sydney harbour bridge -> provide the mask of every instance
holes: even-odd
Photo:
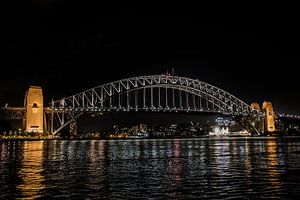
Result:
[[[22,118],[24,121],[24,130],[28,132],[47,132],[53,135],[59,134],[62,129],[76,123],[77,118],[85,113],[96,114],[96,113],[117,112],[162,112],[196,114],[210,114],[230,116],[251,132],[258,134],[264,131],[275,131],[273,106],[270,102],[264,102],[262,108],[256,103],[248,104],[226,91],[207,83],[194,79],[166,74],[161,75],[151,75],[128,78],[100,85],[73,95],[56,100],[52,100],[49,106],[44,106],[42,90],[40,87],[33,86],[26,92],[24,107],[2,107],[1,110],[9,113],[11,118]]]

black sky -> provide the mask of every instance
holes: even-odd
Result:
[[[7,12],[2,12],[0,47],[0,62],[1,66],[0,89],[0,104],[22,105],[25,92],[29,85],[39,85],[43,87],[46,101],[52,98],[56,99],[73,94],[97,85],[122,78],[148,74],[161,74],[174,67],[176,75],[192,77],[210,83],[235,95],[246,102],[269,100],[273,103],[276,111],[295,114],[300,113],[300,90],[299,77],[298,28],[299,24],[293,11],[285,10],[279,8],[275,10],[256,10],[241,8],[236,12],[227,9],[209,10],[203,7],[180,9],[163,8],[159,9],[115,8],[85,3],[73,3],[61,1],[46,1],[49,3],[38,3],[44,1],[31,1],[18,6],[12,5],[2,7]]]

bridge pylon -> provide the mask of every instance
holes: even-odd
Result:
[[[275,128],[275,116],[272,104],[271,102],[264,101],[262,105],[262,110],[260,107],[258,103],[256,102],[255,102],[251,104],[251,107],[261,113],[260,115],[254,116],[253,123],[254,121],[255,125],[261,133],[271,133],[276,131]]]
[[[277,131],[275,129],[275,116],[272,104],[271,102],[264,101],[262,107],[264,112],[265,118],[265,128],[264,126],[265,131],[269,132],[270,133]]]
[[[30,86],[30,87],[26,93],[24,102],[25,112],[25,131],[28,132],[34,132],[43,133],[44,131],[44,112],[43,97],[42,88],[38,86]]]

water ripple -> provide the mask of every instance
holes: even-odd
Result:
[[[293,199],[299,197],[300,185],[300,141],[294,140],[228,140],[190,139],[176,139],[172,140],[119,140],[65,141],[61,140],[45,141],[1,141],[0,164],[1,185],[0,194],[0,199],[26,198],[31,199],[47,198],[66,199],[193,199],[205,198],[220,199],[245,199],[268,198]]]

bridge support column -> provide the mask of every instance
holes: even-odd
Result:
[[[256,127],[254,123],[253,125],[253,119],[252,117],[248,118],[250,117],[240,116],[235,116],[234,115],[233,120],[239,123],[240,125],[251,133],[251,135],[261,135],[261,133]]]
[[[261,132],[266,133],[264,132],[271,133],[275,131],[275,117],[273,107],[271,102],[264,101],[262,105],[262,111],[260,108],[259,104],[256,102],[251,104],[251,108],[263,113],[263,116],[256,116],[254,120],[257,125],[256,126],[260,131]]]
[[[264,101],[262,107],[265,114],[265,131],[269,132],[270,133],[275,131],[275,119],[273,107],[271,102]]]
[[[26,93],[24,104],[26,111],[25,118],[26,122],[25,129],[26,132],[34,132],[43,133],[44,131],[44,124],[43,99],[42,88],[38,86],[30,86],[30,87]]]
[[[50,131],[52,135],[54,131],[54,112],[53,107],[54,109],[54,102],[52,98],[51,107],[52,105],[51,113],[51,117],[50,121],[51,125],[49,126],[51,126]]]
[[[256,115],[252,117],[253,125],[260,131],[258,132],[264,133],[264,120],[263,116],[257,115]],[[255,110],[259,113],[261,113],[261,109],[259,103],[255,102],[254,102],[252,103],[251,104],[251,108]]]
[[[75,119],[73,120],[72,121],[70,124],[70,126],[69,129],[70,127],[69,131],[71,136],[76,136],[77,134],[77,122]]]

